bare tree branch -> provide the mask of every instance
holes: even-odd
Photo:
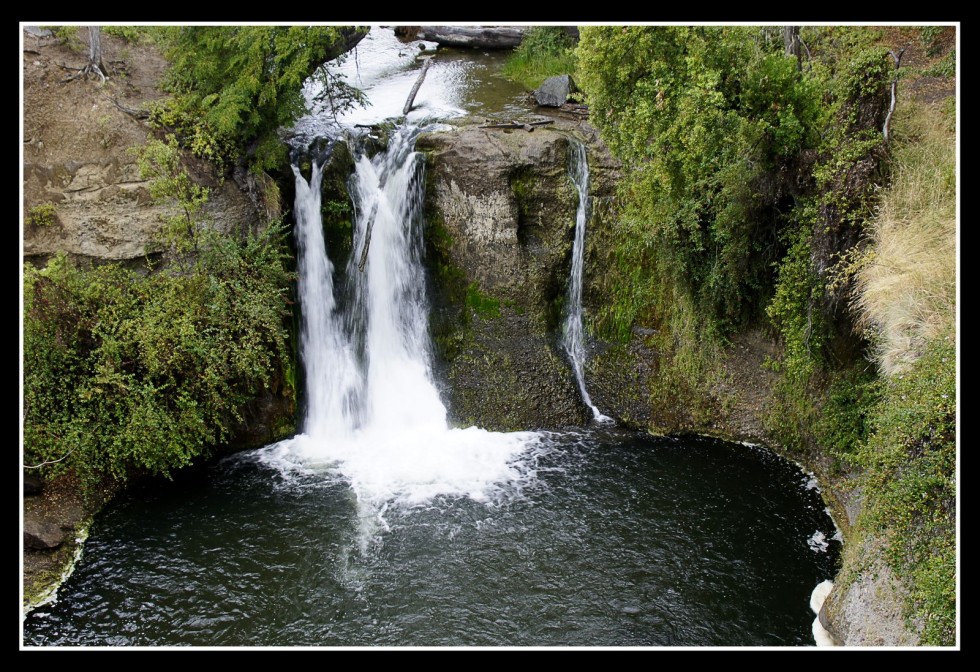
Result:
[[[891,88],[891,103],[883,127],[883,131],[884,141],[887,143],[889,139],[889,126],[897,101],[897,84],[899,76],[898,73],[902,56],[907,47],[904,47],[896,53],[893,49],[888,52],[895,61],[895,74],[892,81]]]

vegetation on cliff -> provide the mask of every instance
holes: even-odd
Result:
[[[165,52],[171,64],[163,87],[172,94],[165,104],[155,109],[153,118],[161,125],[176,131],[182,142],[198,156],[229,165],[244,159],[256,170],[267,170],[281,166],[286,159],[286,147],[278,135],[279,129],[289,126],[308,110],[303,87],[311,80],[318,89],[318,97],[328,100],[337,111],[362,102],[363,96],[325,63],[343,55],[367,33],[367,27],[339,26],[185,26],[168,29],[164,40]]]
[[[208,192],[189,183],[175,145],[154,141],[145,149],[140,160],[159,197],[177,201],[179,214],[166,223],[161,241],[174,246],[179,262],[147,274],[112,263],[86,268],[59,254],[43,269],[24,266],[24,461],[47,475],[72,469],[90,492],[107,480],[124,481],[134,473],[168,474],[208,453],[229,437],[248,401],[269,390],[288,394],[289,355],[286,301],[291,280],[283,227],[273,222],[260,233],[233,237],[217,233],[196,215]]]
[[[589,26],[580,31],[576,79],[587,95],[592,123],[627,168],[621,188],[623,216],[614,224],[615,262],[604,284],[609,297],[592,325],[603,335],[626,339],[637,324],[651,330],[647,341],[661,356],[651,389],[651,405],[689,407],[691,429],[709,409],[717,356],[736,333],[761,324],[781,343],[781,353],[767,364],[778,374],[766,418],[766,427],[787,452],[812,463],[831,453],[841,474],[857,472],[866,496],[864,513],[850,534],[878,533],[888,539],[888,560],[906,585],[908,622],[926,644],[950,644],[955,636],[955,243],[954,129],[947,109],[945,132],[932,144],[904,111],[894,116],[890,146],[883,135],[896,64],[883,30],[871,27],[803,27],[794,45],[780,29],[744,26],[716,27]],[[939,31],[907,28],[898,37],[936,44]],[[898,379],[893,374],[896,360],[909,367]]]
[[[123,481],[135,473],[169,474],[229,440],[249,402],[264,394],[294,395],[289,302],[292,281],[286,228],[273,216],[255,230],[220,234],[203,213],[210,190],[192,180],[187,153],[210,161],[219,181],[236,165],[246,165],[272,193],[276,191],[263,170],[282,166],[287,151],[277,132],[307,111],[303,88],[312,77],[337,107],[358,102],[360,96],[323,65],[355,45],[367,29],[350,26],[236,26],[114,27],[106,32],[131,42],[153,43],[167,55],[170,64],[161,86],[172,95],[150,107],[149,123],[167,134],[132,149],[153,201],[169,205],[154,252],[164,252],[167,263],[143,273],[110,263],[94,267],[80,265],[60,254],[43,269],[24,266],[24,461],[45,475],[73,470],[90,492],[105,480]],[[31,210],[33,219],[43,223],[55,216],[53,206]],[[70,27],[59,31],[67,40],[74,34]]]

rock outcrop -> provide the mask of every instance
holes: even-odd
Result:
[[[845,567],[857,573],[853,581],[835,583],[835,587],[824,602],[819,615],[821,623],[838,644],[849,646],[890,647],[918,646],[921,624],[906,625],[903,613],[904,598],[902,584],[881,557],[881,540],[865,539],[852,541],[856,546],[846,550],[851,561],[845,560]]]
[[[427,208],[431,261],[436,270],[438,286],[433,328],[443,363],[451,415],[461,424],[478,424],[489,429],[555,428],[587,424],[591,414],[582,402],[569,365],[559,344],[568,284],[578,196],[569,174],[569,144],[589,137],[576,123],[559,121],[552,125],[538,127],[535,131],[481,128],[468,123],[446,131],[421,135],[416,148],[427,154]],[[607,198],[614,183],[615,164],[601,145],[592,143],[593,187],[599,198]]]
[[[571,76],[567,75],[561,75],[547,78],[533,93],[534,99],[539,106],[554,107],[560,107],[568,101],[570,95],[578,90]]]
[[[65,536],[64,532],[59,525],[49,522],[26,520],[24,524],[23,537],[24,548],[35,550],[49,550],[57,548],[64,542]]]

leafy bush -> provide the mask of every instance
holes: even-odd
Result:
[[[169,133],[165,141],[151,138],[142,146],[133,149],[141,177],[149,181],[150,196],[157,202],[174,203],[177,207],[177,214],[164,217],[163,242],[177,254],[178,260],[182,260],[187,253],[198,250],[198,233],[206,224],[201,217],[201,211],[209,196],[208,190],[192,181],[190,176],[184,168],[179,146],[174,135]]]
[[[138,43],[147,38],[148,34],[148,28],[139,26],[111,25],[103,25],[101,29],[103,33],[119,38],[131,43]]]
[[[105,478],[123,481],[136,471],[167,476],[228,439],[246,404],[266,390],[291,381],[287,301],[291,280],[285,226],[273,221],[262,233],[234,237],[217,233],[201,212],[209,191],[193,182],[185,169],[174,137],[151,141],[137,150],[138,164],[155,200],[175,206],[176,214],[166,219],[162,235],[179,262],[147,276],[112,263],[88,269],[76,266],[63,254],[54,258],[43,271],[24,265],[24,418],[25,460],[50,470],[74,469],[89,492]]]
[[[787,196],[797,187],[778,176],[787,175],[798,155],[818,142],[825,116],[821,87],[798,70],[795,59],[755,38],[757,29],[742,27],[619,27],[583,27],[578,50],[580,84],[588,96],[591,118],[610,147],[630,167],[625,186],[626,198],[644,224],[637,232],[645,246],[663,248],[672,259],[670,281],[685,285],[699,311],[706,313],[722,334],[756,313],[772,278],[772,263],[785,249],[778,235]]]
[[[266,233],[240,243],[204,230],[200,244],[201,259],[195,273],[159,272],[148,276],[111,264],[85,270],[74,265],[62,254],[52,260],[44,270],[24,267],[24,460],[33,465],[49,462],[48,470],[75,469],[88,489],[108,478],[124,480],[136,471],[168,475],[228,439],[246,403],[281,378],[288,355],[285,302],[289,284],[282,226],[272,226]]]
[[[55,203],[47,202],[31,207],[25,218],[25,223],[29,226],[35,226],[46,227],[55,225],[57,223],[56,208]]]

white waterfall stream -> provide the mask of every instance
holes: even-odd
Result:
[[[572,261],[566,308],[566,319],[563,330],[563,344],[574,371],[583,402],[592,409],[594,421],[603,424],[613,424],[613,419],[603,414],[593,403],[585,385],[584,373],[585,353],[583,334],[583,319],[582,296],[585,238],[586,225],[590,212],[589,181],[589,169],[585,147],[579,141],[572,141],[571,146],[569,172],[578,192],[579,200],[576,215],[576,222]]]
[[[301,358],[305,371],[306,410],[300,435],[266,448],[266,459],[282,468],[327,469],[339,472],[350,481],[359,501],[372,503],[375,514],[393,501],[417,504],[437,495],[464,496],[485,502],[509,486],[531,477],[519,458],[529,447],[540,444],[537,432],[497,433],[475,427],[450,428],[446,409],[433,378],[424,269],[422,265],[422,192],[424,164],[413,145],[419,129],[408,125],[393,134],[387,150],[371,158],[355,149],[357,167],[349,182],[356,215],[352,254],[345,270],[350,299],[339,303],[332,279],[334,269],[325,246],[320,213],[320,166],[314,165],[308,181],[296,167],[296,231],[301,319]],[[360,267],[364,244],[368,242],[366,263]]]

